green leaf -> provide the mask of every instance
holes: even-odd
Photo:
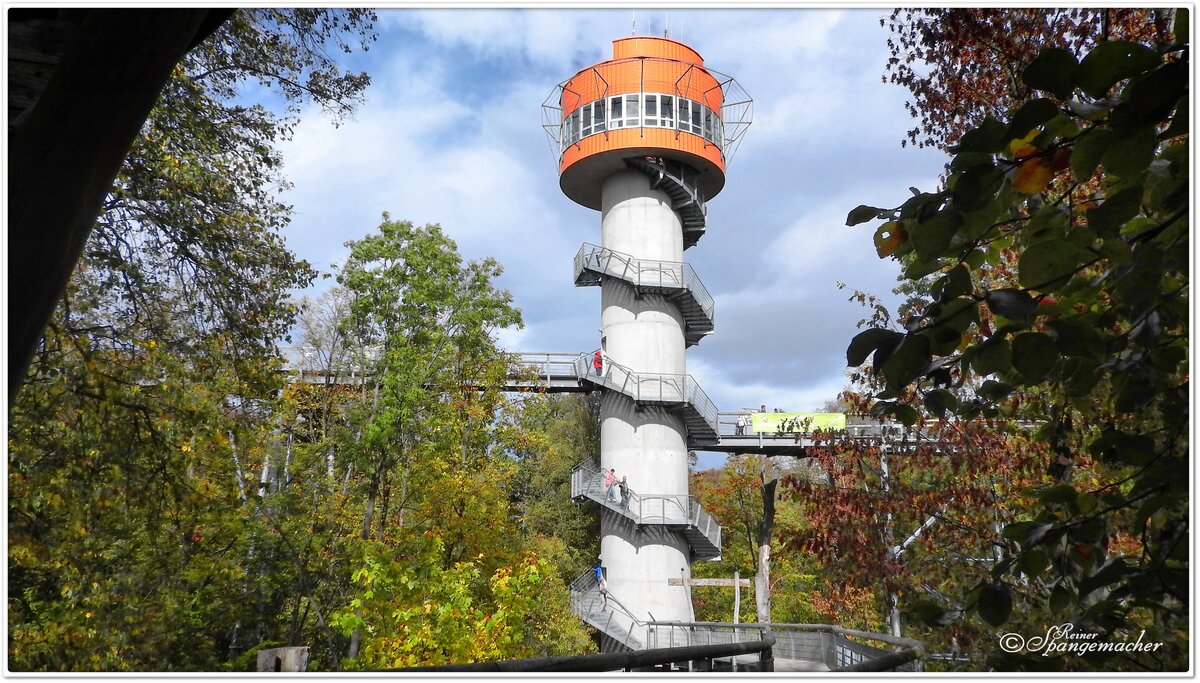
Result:
[[[1056,614],[1065,612],[1069,607],[1077,598],[1073,591],[1069,589],[1066,585],[1060,583],[1054,587],[1048,601],[1049,611]]]
[[[846,226],[853,226],[871,220],[879,218],[883,218],[890,214],[890,210],[883,209],[866,205],[860,205],[849,212],[846,222]]]
[[[1073,505],[1077,498],[1078,492],[1071,484],[1060,484],[1047,489],[1038,495],[1039,501],[1045,505]]]
[[[977,323],[979,319],[977,302],[969,296],[954,298],[946,303],[936,318],[937,324],[954,331],[960,337],[972,323]]]
[[[940,269],[942,264],[936,259],[925,260],[921,258],[917,258],[906,265],[904,271],[904,278],[911,280],[918,280]]]
[[[1146,169],[1155,156],[1158,141],[1156,129],[1152,126],[1146,126],[1135,130],[1127,135],[1118,135],[1113,137],[1101,160],[1106,171],[1127,180],[1131,180]]]
[[[1142,185],[1134,185],[1123,189],[1108,197],[1099,206],[1085,211],[1088,225],[1096,234],[1109,237],[1118,235],[1121,226],[1138,214],[1140,208],[1143,189]]]
[[[1079,595],[1084,598],[1097,589],[1120,581],[1132,572],[1131,568],[1126,564],[1124,560],[1118,557],[1109,559],[1091,575],[1083,578],[1079,583]]]
[[[1062,239],[1048,239],[1029,245],[1022,255],[1018,277],[1018,281],[1023,287],[1043,291],[1052,291],[1054,287],[1060,285],[1084,263],[1091,260],[1093,256],[1090,252]]]
[[[931,292],[938,300],[944,302],[959,296],[970,294],[973,288],[969,270],[961,264],[950,270],[932,285]]]
[[[1073,145],[1070,161],[1072,172],[1076,180],[1080,182],[1086,181],[1094,173],[1115,137],[1114,132],[1108,128],[1092,128],[1080,136]]]
[[[908,614],[915,617],[922,622],[930,626],[934,626],[943,625],[946,619],[947,610],[929,600],[923,599],[919,599],[909,605],[905,611]]]
[[[1157,66],[1161,60],[1153,49],[1137,43],[1125,41],[1109,41],[1100,44],[1083,59],[1075,74],[1075,79],[1080,88],[1089,96],[1095,99],[1103,98],[1110,87],[1119,81],[1139,75]]]
[[[1025,230],[1021,231],[1020,238],[1022,244],[1027,245],[1031,243],[1052,237],[1064,237],[1070,226],[1069,215],[1058,207],[1051,205],[1047,205],[1035,213],[1030,219]]]
[[[1100,256],[1107,260],[1114,266],[1124,265],[1132,263],[1133,259],[1132,246],[1124,239],[1115,237],[1103,240],[1100,246],[1099,251]],[[1124,225],[1121,232],[1124,233]]]
[[[959,403],[957,398],[948,390],[939,388],[925,394],[924,399],[924,405],[929,412],[935,415],[940,419],[944,419],[946,411],[955,409]]]
[[[990,291],[986,294],[985,300],[992,312],[1013,320],[1027,320],[1037,309],[1038,305],[1036,301],[1024,291],[1013,288],[1004,288]]]
[[[1100,380],[1100,372],[1096,361],[1088,358],[1071,357],[1064,360],[1061,375],[1064,379],[1064,388],[1067,396],[1073,398],[1090,399],[1090,394]]]
[[[977,392],[980,397],[993,402],[998,402],[1013,392],[1013,387],[1005,383],[992,380],[986,380],[980,387]]]
[[[1023,138],[1031,131],[1059,114],[1059,108],[1053,101],[1043,98],[1036,98],[1024,104],[1012,115],[1007,134],[1008,140]]]
[[[977,373],[982,376],[993,374],[1005,374],[1011,369],[1011,346],[1009,342],[1001,337],[994,337],[979,346],[972,363]]]
[[[1189,63],[1185,61],[1175,61],[1167,64],[1131,82],[1122,92],[1122,102],[1113,109],[1110,115],[1110,123],[1115,128],[1124,130],[1146,125],[1154,125],[1166,119],[1186,94],[1187,88]]]
[[[1029,532],[1039,522],[1029,521],[1010,522],[1005,526],[1002,532],[1002,537],[1011,540],[1022,542]]]
[[[1022,553],[1017,562],[1017,568],[1028,577],[1032,579],[1037,579],[1045,570],[1049,566],[1050,560],[1049,553],[1040,548],[1035,548]]]
[[[945,198],[943,194],[925,193],[918,193],[904,202],[901,206],[899,215],[900,219],[909,220],[915,219],[919,221],[928,220],[938,211]]]
[[[927,220],[913,223],[910,227],[910,237],[919,257],[927,261],[934,261],[938,258],[944,256],[961,221],[960,213],[948,209],[939,212]]]
[[[1180,100],[1172,117],[1170,125],[1165,133],[1165,137],[1169,138],[1187,134],[1189,130],[1189,115],[1190,105],[1187,97]]]
[[[1163,274],[1163,252],[1151,243],[1138,244],[1134,251],[1134,262],[1119,275],[1115,287],[1118,300],[1127,305],[1135,317],[1140,316],[1142,312],[1146,311],[1160,295],[1160,284]]]
[[[902,404],[893,404],[888,407],[888,414],[906,426],[911,426],[916,423],[919,418],[919,414],[912,405]]]
[[[1001,582],[989,582],[982,585],[977,605],[980,616],[987,622],[993,626],[999,627],[1007,621],[1012,611],[1013,601],[1010,589],[1007,585]]]
[[[893,346],[899,343],[902,335],[895,331],[878,328],[873,328],[863,331],[854,337],[847,349],[846,355],[848,367],[857,367],[863,364],[868,356],[878,348],[882,346]]]
[[[961,211],[968,212],[983,208],[995,195],[1002,183],[1004,176],[1002,170],[991,164],[983,164],[969,169],[958,176],[952,191],[952,195],[955,207]]]
[[[1040,51],[1035,59],[1022,73],[1022,80],[1030,88],[1049,92],[1062,99],[1068,99],[1074,88],[1074,74],[1079,64],[1074,55],[1068,50],[1060,48],[1047,48]]]
[[[882,365],[881,371],[889,388],[897,390],[906,386],[917,378],[931,360],[929,339],[922,335],[911,334],[905,336],[893,353]]]
[[[1141,411],[1153,401],[1157,394],[1155,385],[1140,373],[1118,374],[1114,380],[1114,385],[1117,389],[1117,393],[1114,403],[1114,411],[1121,413],[1136,413]]]
[[[1017,335],[1012,342],[1012,365],[1030,383],[1040,382],[1050,371],[1058,360],[1058,353],[1054,340],[1047,334],[1036,332],[1028,332]]]
[[[1093,324],[1073,318],[1062,319],[1049,321],[1047,325],[1055,334],[1057,346],[1060,353],[1067,356],[1074,356],[1098,360],[1102,358],[1105,350],[1105,342]]]
[[[973,152],[995,153],[1003,150],[1008,141],[1007,135],[1008,127],[993,117],[987,116],[980,126],[967,131],[963,134],[957,146],[953,151],[957,154]]]

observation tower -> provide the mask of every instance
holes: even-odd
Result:
[[[640,644],[620,635],[640,621],[694,620],[690,588],[671,579],[691,579],[691,562],[720,556],[720,529],[688,494],[688,446],[716,440],[716,408],[686,371],[685,350],[714,330],[714,302],[684,257],[685,249],[695,246],[707,227],[706,202],[723,190],[727,163],[750,122],[752,102],[734,79],[706,67],[698,51],[666,37],[635,36],[613,40],[613,58],[583,69],[555,88],[543,105],[543,124],[557,150],[561,190],[569,199],[601,213],[600,245],[585,243],[575,257],[575,285],[601,287],[600,340],[604,362],[599,374],[587,362],[588,381],[601,391],[601,450],[588,482],[572,488],[601,506],[601,555],[611,597],[618,603],[603,619],[602,635],[635,650]],[[611,469],[635,492],[627,506],[609,500],[597,478]]]

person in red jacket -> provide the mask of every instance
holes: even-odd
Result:
[[[595,374],[599,377],[602,373],[603,363],[602,351],[599,349],[594,353],[593,360],[593,366],[595,370]]]

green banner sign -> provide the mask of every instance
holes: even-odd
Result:
[[[846,418],[844,413],[751,413],[751,431],[758,433],[777,433],[781,431],[807,433],[819,429],[824,431],[833,430],[844,430],[846,426]]]

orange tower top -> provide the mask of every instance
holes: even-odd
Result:
[[[728,137],[723,112],[733,80],[707,68],[697,51],[678,41],[661,37],[637,36],[613,40],[613,59],[582,69],[556,89],[557,105],[542,105],[555,113],[545,124],[553,139],[558,143],[560,186],[569,199],[599,210],[602,181],[610,175],[625,168],[625,159],[648,157],[682,163],[694,173],[693,180],[707,198],[715,195],[724,187]]]

